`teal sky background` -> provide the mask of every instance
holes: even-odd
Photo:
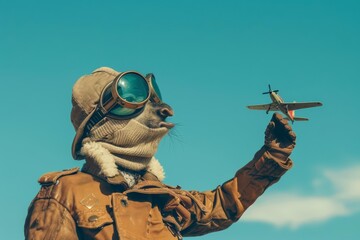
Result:
[[[29,204],[39,189],[38,179],[43,173],[81,166],[82,162],[72,160],[70,151],[74,130],[70,122],[71,90],[76,79],[101,66],[109,66],[119,71],[134,70],[144,73],[152,72],[156,75],[164,100],[174,108],[176,114],[170,120],[178,124],[170,135],[164,138],[156,155],[166,170],[166,184],[179,185],[188,190],[210,190],[232,177],[238,168],[246,164],[263,144],[263,133],[271,116],[262,111],[249,111],[245,106],[270,102],[269,96],[262,95],[269,83],[287,101],[322,101],[324,107],[299,110],[296,116],[309,117],[310,122],[297,122],[292,126],[298,137],[297,145],[292,157],[295,166],[275,185],[270,188],[244,215],[242,219],[227,230],[192,239],[293,239],[358,239],[360,232],[360,183],[359,128],[360,108],[360,1],[307,0],[301,1],[282,0],[270,1],[261,0],[245,1],[113,1],[8,1],[0,0],[0,67],[1,95],[0,141],[2,173],[0,177],[2,216],[0,220],[0,235],[2,239],[23,239],[23,226]]]

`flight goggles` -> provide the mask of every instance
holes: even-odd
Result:
[[[127,119],[132,117],[141,111],[146,103],[150,100],[156,103],[162,102],[162,99],[160,91],[153,74],[147,74],[145,77],[139,73],[134,71],[128,71],[120,74],[111,82],[107,85],[105,87],[101,94],[99,103],[95,111],[89,120],[86,127],[87,132],[106,116],[117,119]]]

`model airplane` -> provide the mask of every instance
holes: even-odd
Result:
[[[300,117],[295,117],[295,110],[304,108],[308,108],[322,106],[322,103],[318,102],[309,102],[295,103],[297,102],[292,103],[284,102],[282,98],[277,94],[279,90],[271,90],[271,87],[269,83],[268,88],[269,86],[269,91],[267,92],[262,93],[265,94],[269,94],[271,99],[272,99],[272,103],[266,104],[256,105],[246,106],[250,109],[255,110],[266,110],[267,115],[270,111],[280,111],[286,115],[288,120],[291,120],[292,122],[297,121],[306,121],[310,119],[306,118]]]

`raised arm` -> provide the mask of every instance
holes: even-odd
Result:
[[[180,204],[177,208],[178,216],[176,220],[178,230],[185,236],[191,236],[202,235],[210,232],[222,230],[226,228],[239,219],[246,209],[271,185],[277,182],[284,173],[292,167],[292,162],[289,157],[295,145],[296,136],[287,120],[283,119],[280,114],[275,113],[265,131],[265,142],[263,147],[258,151],[250,162],[236,172],[235,176],[231,179],[212,191],[202,192],[193,191],[182,193]]]

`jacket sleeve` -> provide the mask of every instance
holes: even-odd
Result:
[[[53,199],[35,199],[32,203],[29,208],[28,215],[25,222],[25,239],[34,240],[58,240],[62,239],[73,240],[78,240],[75,223],[71,215],[66,208],[59,203]]]
[[[194,191],[190,192],[193,202],[199,202],[199,204],[192,204],[187,208],[191,217],[183,219],[181,234],[185,236],[196,236],[205,234],[216,231],[223,230],[239,219],[247,208],[271,185],[277,182],[280,178],[292,166],[292,162],[289,158],[284,162],[273,159],[266,149],[262,147],[255,155],[252,161],[236,172],[234,177],[212,191],[202,192],[198,192]]]

